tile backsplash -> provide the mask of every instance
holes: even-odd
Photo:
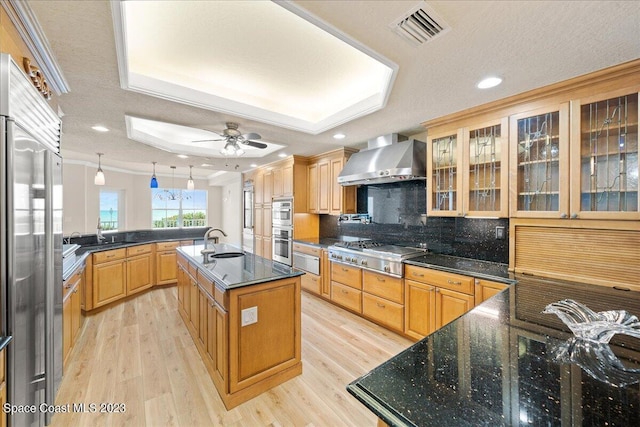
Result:
[[[320,215],[320,237],[333,237],[341,235],[355,236],[369,238],[391,244],[411,244],[426,243],[429,250],[438,253],[495,262],[508,263],[508,241],[509,219],[493,219],[442,217],[428,217],[418,225],[400,224],[383,224],[373,223],[367,224],[339,223],[338,216],[326,215]],[[504,227],[504,239],[496,240],[496,230],[498,226]]]

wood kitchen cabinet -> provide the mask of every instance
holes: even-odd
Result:
[[[343,307],[360,314],[362,313],[362,271],[360,268],[332,262],[331,265],[331,301]]]
[[[177,263],[176,248],[182,244],[178,241],[168,241],[164,242],[156,243],[156,278],[155,283],[159,285],[172,284],[176,282],[177,276]]]
[[[484,279],[479,279],[475,278],[475,304],[476,306],[487,300],[500,292],[510,286],[504,283],[496,282]]]
[[[66,365],[66,361],[80,334],[82,323],[81,303],[82,295],[82,290],[84,286],[84,266],[80,266],[63,284],[63,365]]]
[[[127,293],[126,283],[127,279],[126,260],[126,248],[112,250],[99,252],[92,255],[93,259],[93,284],[92,288],[93,292],[93,304],[92,308],[97,308],[125,297]]]
[[[140,245],[128,248],[127,249],[127,296],[149,288],[153,286],[153,268],[152,247],[151,243],[146,245]]]
[[[569,218],[569,103],[562,103],[521,113],[510,116],[510,145],[512,149],[510,157],[510,167],[512,179],[510,208],[512,217],[549,218]]]
[[[358,150],[344,148],[319,155],[311,157],[307,169],[308,188],[307,193],[309,198],[308,203],[309,209],[309,213],[337,215],[343,213],[356,213],[356,186],[347,186],[345,187],[337,183],[337,178],[349,157]]]
[[[265,283],[241,287],[225,291],[208,278],[207,273],[197,268],[193,276],[183,267],[185,263],[190,265],[187,259],[179,259],[180,281],[179,286],[183,286],[185,275],[189,282],[189,291],[183,291],[184,306],[189,299],[190,311],[178,309],[209,374],[227,409],[235,407],[272,387],[301,373],[300,277],[288,278]],[[255,308],[258,313],[258,322],[242,326],[241,312],[249,308]]]
[[[474,307],[475,278],[411,265],[405,265],[405,281],[406,287],[405,312],[405,334],[416,339],[421,339],[465,313]]]
[[[509,175],[508,138],[508,121],[506,117],[498,119],[468,124],[463,127],[433,132],[428,139],[427,162],[428,191],[427,206],[427,214],[435,216],[445,216],[508,217],[509,199],[508,179]]]
[[[640,86],[636,86],[571,100],[571,163],[570,168],[571,178],[570,217],[583,219],[640,220],[640,205],[638,179],[639,170],[638,155],[638,126],[640,119],[638,105]]]
[[[402,279],[383,274],[373,272],[366,270],[362,270],[362,314],[371,320],[397,332],[402,333],[404,321],[404,284]]]

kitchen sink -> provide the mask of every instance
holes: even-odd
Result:
[[[218,259],[219,258],[233,258],[237,257],[242,256],[245,254],[241,252],[225,252],[223,253],[217,253],[209,254],[209,257],[212,258]]]

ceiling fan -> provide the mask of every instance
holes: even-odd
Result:
[[[267,144],[255,141],[257,139],[261,139],[261,135],[254,133],[241,134],[238,130],[238,123],[228,122],[227,121],[226,126],[222,133],[214,132],[220,137],[211,139],[192,141],[194,142],[227,141],[224,147],[220,152],[225,155],[235,155],[239,156],[245,153],[239,145],[238,143],[261,149],[267,148]]]

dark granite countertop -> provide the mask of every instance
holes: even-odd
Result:
[[[615,384],[619,376],[611,374],[611,366],[588,354],[592,345],[568,347],[570,332],[556,315],[542,313],[547,304],[565,299],[573,299],[596,311],[623,309],[640,317],[640,292],[619,290],[612,288],[518,276],[518,283],[435,332],[348,385],[347,390],[386,423],[393,426],[459,426],[544,425],[623,426],[640,425],[640,388],[637,383],[630,385]],[[606,347],[628,368],[640,369],[640,339],[617,334]],[[572,360],[561,360],[554,358],[569,347]],[[640,381],[640,374],[632,375],[625,372],[623,378],[633,381]]]
[[[514,274],[508,271],[508,265],[499,263],[472,259],[432,253],[427,253],[423,255],[405,260],[404,263],[407,264],[436,269],[449,272],[471,276],[482,279],[492,280],[509,284],[513,284],[516,280]]]
[[[191,262],[195,263],[202,272],[209,276],[221,289],[226,290],[276,280],[303,275],[302,271],[296,270],[284,264],[272,261],[250,253],[234,258],[205,259],[201,252],[205,245],[195,245],[191,246],[182,246],[178,248],[179,252],[188,257]],[[216,249],[216,253],[235,252],[243,252],[238,248],[225,244],[208,245]]]

